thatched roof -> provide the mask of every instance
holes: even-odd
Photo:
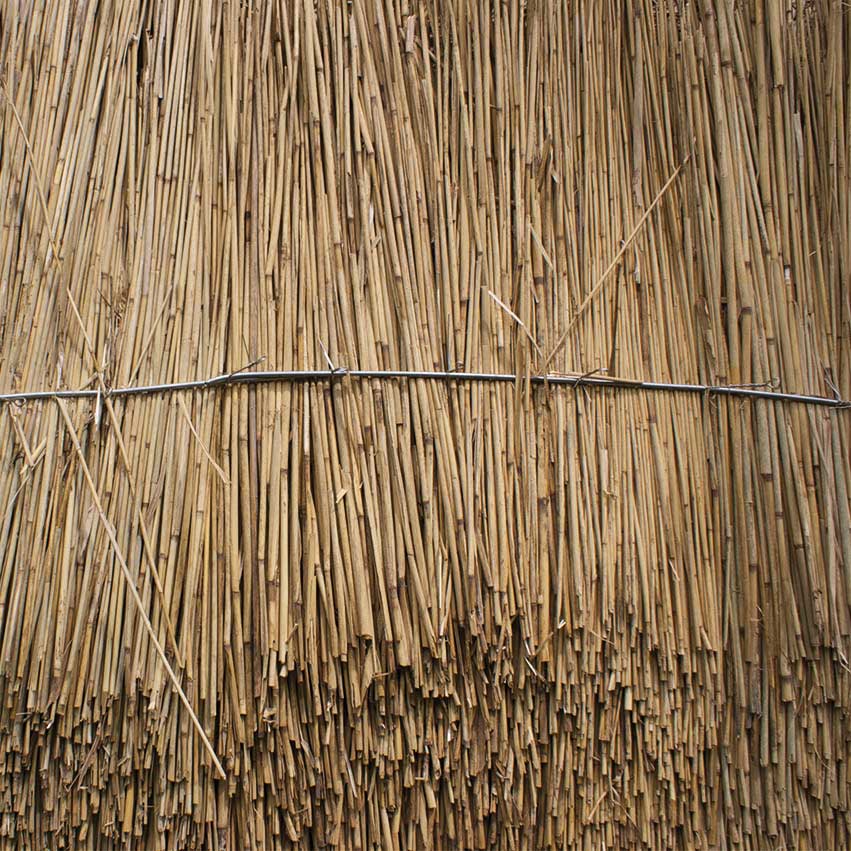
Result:
[[[417,848],[848,847],[851,828],[851,501],[851,287],[851,16],[842,2],[476,2],[58,3],[0,7],[0,394],[47,391],[47,396],[3,397],[0,409],[0,837],[2,847]],[[191,382],[142,394],[132,388]],[[378,372],[454,373],[427,378]]]

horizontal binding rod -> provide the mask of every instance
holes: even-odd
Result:
[[[373,370],[334,368],[325,370],[241,371],[219,375],[212,378],[178,382],[113,388],[107,391],[110,396],[119,397],[202,390],[237,384],[328,382],[345,377],[363,380],[427,380],[457,383],[505,383],[522,382],[524,378],[510,373],[494,373],[447,371]],[[604,376],[592,373],[581,375],[549,374],[528,376],[528,381],[536,385],[563,387],[595,387],[725,396],[812,405],[841,409],[851,408],[851,402],[839,398],[766,390],[767,385],[711,385],[646,381]],[[102,392],[96,389],[30,391],[0,394],[0,402],[10,403],[59,399],[97,398]]]

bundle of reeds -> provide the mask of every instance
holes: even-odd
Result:
[[[851,844],[851,414],[836,401],[851,398],[851,14],[841,1],[425,2],[10,2],[0,14],[0,393],[51,392],[3,399],[0,422],[0,835],[4,848],[99,848],[841,848]],[[511,382],[455,374],[431,380],[376,371],[508,374]],[[138,395],[121,389],[186,381],[202,383]],[[256,371],[315,371],[255,382]],[[594,376],[583,382],[537,381],[540,375]],[[736,385],[738,395],[693,388]]]

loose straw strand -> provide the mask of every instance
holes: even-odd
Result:
[[[96,487],[92,478],[79,441],[63,400],[58,398],[56,401],[65,423],[68,434],[73,444],[100,519],[110,541],[128,587],[144,626],[171,681],[192,722],[220,777],[225,780],[226,774],[220,761],[165,654],[164,650],[160,644],[137,590],[134,581],[116,538],[112,525],[105,514]]]
[[[650,215],[679,175],[689,158],[687,158],[677,167],[657,194],[653,201],[641,217],[615,256],[582,303],[547,357],[543,366],[545,372],[552,360],[564,344],[570,332],[576,325],[601,290],[612,271],[616,268],[622,257],[635,238]]]
[[[10,108],[21,133],[24,142],[31,173],[35,183],[37,194],[47,230],[50,243],[53,250],[53,260],[57,263],[61,262],[61,256],[55,238],[49,214],[43,189],[38,171],[35,166],[34,156],[28,135],[15,105],[8,93],[5,81],[0,77],[0,87],[3,91],[4,99]]]

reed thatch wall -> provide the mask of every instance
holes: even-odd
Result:
[[[841,848],[851,843],[851,411],[756,397],[529,382],[545,372],[709,385],[743,385],[834,398],[851,398],[851,13],[840,0],[502,2],[389,0],[238,2],[1,2],[0,30],[0,392],[89,388],[94,397],[5,401],[0,412],[0,835],[9,848],[659,848]],[[121,397],[108,389],[206,378],[231,371],[328,369],[330,367],[514,373],[512,384],[330,376]],[[185,696],[184,704],[144,623],[147,617]]]

